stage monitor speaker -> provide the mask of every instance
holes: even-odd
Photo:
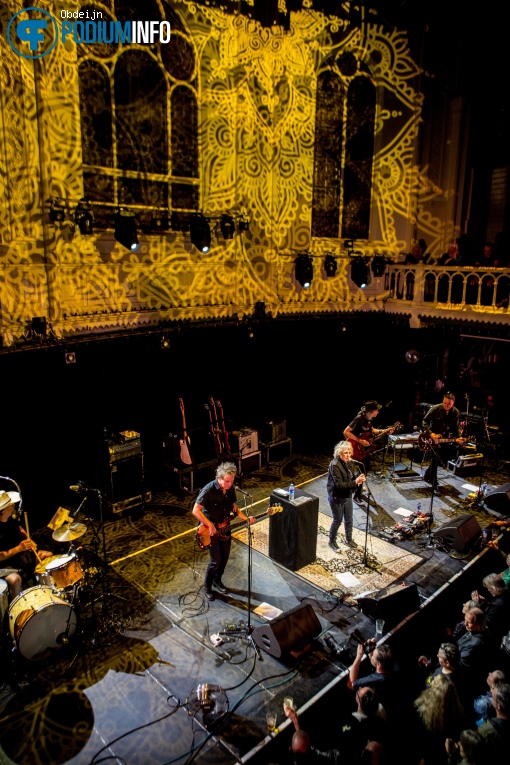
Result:
[[[488,492],[485,498],[485,505],[490,509],[503,515],[507,515],[510,514],[510,483],[508,483],[495,488]]]
[[[464,551],[475,540],[481,535],[481,528],[475,516],[471,514],[464,514],[448,521],[438,529],[434,531],[434,536],[440,544],[460,552]]]
[[[258,646],[275,658],[279,658],[283,655],[290,654],[298,654],[305,650],[311,639],[321,633],[321,626],[319,620],[310,604],[302,604],[275,618],[268,623],[258,626],[253,632],[253,639]]]
[[[381,619],[385,621],[384,630],[386,631],[390,630],[398,624],[406,617],[418,610],[420,606],[420,600],[417,587],[414,583],[406,586],[396,585],[385,589],[371,597],[361,597],[357,599],[358,605],[364,614],[375,619]]]

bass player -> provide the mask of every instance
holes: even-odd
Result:
[[[242,520],[249,520],[236,504],[236,495],[234,482],[237,470],[235,464],[231,462],[224,462],[217,467],[215,479],[202,488],[198,496],[192,512],[199,522],[207,526],[211,539],[209,550],[210,559],[206,572],[204,584],[206,598],[211,601],[215,599],[215,594],[212,589],[213,585],[221,594],[228,594],[228,590],[221,580],[229,558],[231,545],[230,526],[230,520],[236,516]],[[256,519],[251,516],[249,523],[255,523]]]

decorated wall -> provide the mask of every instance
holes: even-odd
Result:
[[[151,0],[95,2],[40,2],[38,7],[55,19],[58,37],[50,51],[37,58],[27,42],[14,39],[15,23],[9,23],[21,4],[8,0],[0,11],[0,262],[1,330],[4,347],[14,344],[29,330],[34,317],[44,318],[57,338],[179,320],[247,316],[260,301],[273,315],[358,308],[368,297],[349,280],[345,238],[354,239],[359,251],[398,256],[418,233],[426,238],[430,250],[440,252],[450,234],[449,223],[431,214],[431,201],[444,198],[445,190],[430,182],[417,160],[421,111],[420,70],[410,53],[406,34],[364,8],[354,17],[349,3],[337,4],[337,15],[325,15],[311,0],[286,13],[287,24],[264,25],[250,10],[253,3],[204,4],[185,0]],[[135,42],[116,37],[110,22],[168,22],[172,32],[169,41]],[[140,248],[132,252],[114,239],[113,218],[119,207],[135,216]],[[82,21],[104,22],[102,41],[85,41],[80,30],[62,39],[63,12],[82,13]],[[211,250],[202,254],[190,240],[190,215],[203,212],[211,228]],[[310,290],[303,290],[294,277],[294,259],[303,250],[311,255],[315,274]],[[76,208],[84,198],[94,217],[93,233],[84,235],[76,224]],[[322,265],[326,252],[338,257],[337,275],[327,277]],[[227,239],[220,224],[224,215],[231,215],[237,230]],[[41,48],[50,46],[55,27],[48,23]],[[64,220],[53,221],[55,208]],[[239,232],[239,220],[249,225]]]

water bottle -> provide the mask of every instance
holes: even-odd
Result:
[[[481,493],[483,497],[485,497],[487,492],[487,482],[484,481],[481,488]]]
[[[421,502],[418,502],[417,505],[417,510],[418,514],[422,515],[421,514],[421,509],[422,507]]]
[[[291,483],[289,489],[289,501],[293,501],[295,496],[295,490],[294,485],[295,484]]]

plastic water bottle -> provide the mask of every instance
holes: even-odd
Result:
[[[421,502],[418,502],[417,505],[417,510],[418,514],[421,514],[421,509],[422,507]]]
[[[289,489],[289,501],[293,501],[295,496],[295,490],[294,485],[295,484],[291,483]]]
[[[485,497],[487,492],[487,482],[484,481],[481,488],[481,493],[483,497]]]

